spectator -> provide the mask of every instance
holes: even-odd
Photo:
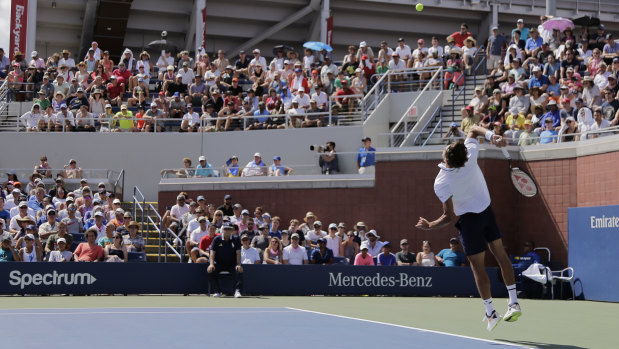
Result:
[[[321,230],[322,224],[320,221],[316,220],[313,224],[314,229],[307,232],[305,236],[306,246],[311,248],[312,249],[318,247],[317,242],[320,239],[326,237],[327,233],[326,232]]]
[[[57,241],[57,249],[53,251],[49,252],[47,259],[48,262],[70,262],[73,257],[73,253],[67,249],[67,242],[66,238],[59,238]]]
[[[374,260],[371,254],[368,253],[368,246],[367,242],[365,242],[361,244],[360,248],[360,252],[355,256],[354,263],[355,266],[359,266],[368,265],[372,266],[375,265]]]
[[[128,252],[145,252],[145,243],[143,237],[140,235],[138,235],[139,223],[135,221],[131,221],[128,225],[129,234],[124,236],[123,246],[125,246]]]
[[[375,230],[371,230],[366,233],[366,236],[368,240],[368,246],[369,252],[375,259],[381,251],[383,246],[383,242],[379,241],[380,237]]]
[[[594,110],[593,119],[594,117],[594,123],[590,127],[586,135],[586,139],[589,139],[601,137],[613,135],[613,132],[599,132],[602,130],[611,126],[611,122],[603,118],[602,108],[598,107]]]
[[[529,34],[529,28],[527,28],[525,27],[523,19],[518,19],[517,22],[517,26],[516,28],[512,30],[512,37],[513,37],[515,32],[518,31],[520,32],[520,36],[525,40],[528,38]]]
[[[270,246],[270,242],[271,238],[269,235],[269,227],[267,223],[262,223],[259,227],[259,231],[260,235],[254,236],[251,242],[251,246],[255,248],[260,253],[258,254],[263,254],[266,249]]]
[[[321,169],[322,174],[335,174],[339,173],[339,165],[337,155],[335,148],[336,144],[332,141],[326,142],[326,147],[322,153],[319,158],[319,165]]]
[[[214,225],[209,225],[207,218],[204,215],[198,218],[199,227],[189,233],[189,237],[186,242],[185,246],[186,252],[191,258],[194,263],[198,262],[206,263],[209,257],[208,248],[210,244],[209,242],[205,242],[206,248],[201,250],[200,246],[202,239],[206,236],[211,236],[210,242],[211,242],[214,237],[217,227]],[[197,260],[202,257],[206,257],[200,261]]]
[[[20,117],[21,121],[27,132],[34,132],[41,131],[45,130],[45,120],[43,116],[40,112],[40,105],[36,103],[32,105],[31,110],[25,113]]]
[[[382,266],[394,266],[398,265],[397,262],[395,255],[391,253],[391,248],[390,243],[387,241],[383,243],[383,250],[377,257],[377,265]]]
[[[268,248],[265,248],[263,254],[263,264],[282,264],[283,258],[282,245],[279,238],[275,237],[271,237],[270,242]]]
[[[471,35],[464,40],[465,45],[463,48],[463,53],[462,58],[463,56],[466,71],[468,76],[473,73],[473,69],[475,62],[475,57],[477,50],[476,41]]]
[[[241,297],[242,280],[238,274],[243,272],[241,261],[241,244],[238,238],[232,237],[233,226],[229,225],[222,226],[223,234],[214,238],[210,248],[210,256],[209,265],[207,269],[210,279],[215,290],[213,297],[221,297],[221,289],[219,283],[219,279],[221,271],[226,271],[232,275],[235,281],[235,290],[234,297],[237,298]]]
[[[416,260],[418,266],[424,266],[428,267],[437,266],[437,262],[434,254],[431,250],[431,243],[428,241],[422,241],[422,252],[417,253]]]
[[[319,238],[317,241],[318,246],[312,251],[311,256],[311,264],[318,264],[327,265],[332,264],[333,260],[333,251],[326,247],[328,241],[324,238]]]
[[[128,262],[128,254],[127,249],[123,242],[123,238],[121,232],[115,232],[113,235],[113,242],[104,247],[104,260],[107,262]]]
[[[443,138],[449,141],[450,143],[458,139],[462,139],[466,138],[466,134],[461,130],[458,128],[458,124],[455,122],[450,123],[450,128]]]
[[[291,237],[291,244],[283,249],[283,258],[284,264],[300,265],[308,263],[308,256],[305,247],[299,245],[299,234],[295,232]]]
[[[242,248],[241,249],[241,264],[260,264],[261,259],[256,249],[250,246],[250,237],[246,234],[242,234],[241,237]]]
[[[557,134],[558,134],[552,126],[553,120],[550,118],[546,118],[540,134],[538,144],[558,143],[557,142]]]
[[[591,76],[585,76],[583,79],[584,88],[582,92],[582,97],[586,105],[591,108],[599,107],[603,104],[601,92],[598,87],[594,84]]]
[[[544,113],[543,119],[539,121],[544,125],[545,125],[545,119],[550,118],[553,122],[552,126],[555,130],[559,130],[561,126],[561,121],[560,112],[558,109],[557,104],[554,100],[550,100],[547,105],[549,110],[545,115]]]
[[[76,262],[100,262],[103,258],[103,247],[96,244],[96,240],[98,232],[96,229],[91,228],[86,231],[86,238],[87,242],[83,242],[76,247],[74,255],[77,256]]]
[[[47,219],[44,223],[40,225],[39,230],[39,238],[41,239],[42,243],[46,243],[48,239],[54,234],[57,234],[59,229],[59,225],[56,214],[56,210],[50,204],[50,208],[48,208],[46,213]]]
[[[453,47],[449,52],[450,56],[446,63],[447,71],[445,74],[445,78],[444,85],[445,89],[450,88],[458,88],[464,84],[464,79],[460,78],[464,69],[465,65],[464,61],[461,59],[462,49],[459,47]]]
[[[539,134],[535,131],[533,129],[533,124],[531,120],[526,120],[524,122],[525,131],[520,135],[518,143],[519,146],[525,146],[529,145],[538,144],[537,143],[539,139]]]
[[[342,255],[340,251],[340,248],[342,244],[342,239],[337,234],[338,228],[336,223],[329,224],[328,233],[325,238],[326,240],[326,247],[332,250],[334,257],[338,257]]]
[[[25,246],[19,249],[18,254],[22,262],[33,262],[42,261],[42,249],[38,241],[35,242],[35,236],[31,233],[27,233],[23,238],[19,238],[16,244],[17,247],[22,246],[22,239],[25,243]]]
[[[507,40],[503,35],[499,33],[499,28],[495,26],[492,29],[492,35],[489,37],[487,47],[489,47],[486,53],[487,57],[487,67],[488,71],[492,71],[494,69],[498,67],[498,63],[501,61],[503,49],[504,49],[510,44]]]
[[[454,32],[454,33],[450,35],[455,41],[456,46],[460,48],[464,47],[464,40],[467,38],[472,36],[472,35],[468,30],[468,26],[466,23],[462,23],[460,27],[460,31],[458,32]]]
[[[270,176],[281,176],[290,175],[294,173],[293,169],[289,167],[281,165],[281,157],[276,155],[273,159],[273,164],[269,167],[268,174]]]
[[[611,61],[615,58],[618,57],[619,47],[619,43],[618,43],[613,39],[613,35],[612,33],[608,33],[607,35],[606,33],[606,42],[607,42],[604,46],[602,51],[603,51],[602,57],[606,60]]]
[[[0,262],[20,261],[20,257],[18,252],[12,245],[11,237],[7,235],[2,235],[0,249]]]
[[[468,133],[470,128],[474,125],[478,124],[480,122],[480,118],[479,115],[475,115],[474,113],[474,109],[473,107],[469,105],[461,110],[462,114],[462,118],[461,129],[466,135]]]
[[[558,134],[557,142],[569,142],[576,141],[580,140],[578,125],[573,116],[569,116],[565,118],[565,123],[562,127]]]
[[[416,260],[415,253],[409,251],[408,239],[402,239],[400,243],[401,250],[395,255],[397,262],[397,266],[412,266],[417,265]]]
[[[339,255],[343,257],[347,258],[349,264],[354,264],[356,255],[359,253],[359,244],[354,240],[355,236],[353,232],[352,231],[343,234],[341,233],[339,234],[345,236],[344,240],[340,246],[340,251]],[[343,230],[345,233],[345,226]]]
[[[113,244],[114,240],[115,226],[114,224],[110,222],[105,225],[105,236],[98,238],[97,244],[100,246],[105,248],[107,246],[111,244]]]
[[[267,167],[263,161],[262,162],[261,154],[257,152],[254,155],[254,160],[248,163],[245,167],[241,175],[242,177],[259,176],[267,176]]]
[[[436,256],[436,261],[446,267],[450,267],[465,266],[466,260],[465,256],[459,249],[459,240],[456,238],[451,238],[449,243],[451,248],[441,250]]]
[[[44,249],[47,254],[57,249],[58,239],[64,239],[68,246],[72,246],[73,240],[73,235],[69,234],[67,228],[67,224],[61,221],[58,225],[58,232],[52,235],[48,238]]]
[[[186,199],[184,195],[177,195],[177,203],[171,209],[169,215],[165,215],[162,219],[164,226],[169,228],[174,231],[178,231],[180,219],[183,215],[189,211],[189,207],[185,203]]]
[[[271,220],[271,224],[269,234],[270,237],[276,237],[280,239],[281,239],[282,235],[282,233],[279,229],[281,222],[281,218],[278,216],[274,216]],[[249,212],[247,212],[247,218],[249,218]],[[248,219],[247,224],[249,221]],[[243,210],[246,211],[248,210]]]
[[[232,216],[233,214],[232,200],[231,195],[225,195],[224,198],[224,203],[215,210],[220,211],[221,211],[223,215],[228,216]]]
[[[515,95],[511,97],[509,101],[508,110],[512,115],[516,115],[520,113],[527,113],[530,107],[530,98],[524,95],[524,89],[520,85],[516,85],[514,88]]]

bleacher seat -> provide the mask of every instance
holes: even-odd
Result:
[[[333,257],[332,265],[333,264],[348,264],[348,259],[345,257]]]
[[[142,252],[128,252],[128,262],[146,262],[147,260],[147,258],[146,253]]]

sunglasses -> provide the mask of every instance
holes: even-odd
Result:
[[[221,215],[223,214],[217,214],[214,216],[219,217],[223,216]]]
[[[115,239],[122,239],[122,237],[117,237],[119,236],[115,237],[113,238]]]

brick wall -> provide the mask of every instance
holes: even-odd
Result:
[[[252,211],[255,206],[261,205],[272,215],[280,215],[286,224],[291,217],[301,219],[307,211],[313,211],[324,224],[343,221],[351,228],[358,220],[365,221],[370,228],[376,229],[382,240],[388,240],[397,244],[401,238],[407,238],[413,251],[420,251],[423,239],[432,241],[435,253],[448,246],[449,238],[458,234],[453,226],[434,231],[422,231],[414,228],[419,216],[434,219],[442,213],[442,206],[433,191],[433,182],[438,170],[436,160],[378,162],[376,170],[375,188],[338,189],[326,189],[246,190],[227,191],[189,192],[190,197],[206,195],[207,201],[220,205],[225,194],[231,194],[234,202],[238,202]],[[619,151],[577,158],[539,161],[517,164],[530,172],[538,184],[540,194],[533,198],[526,198],[517,193],[510,182],[506,160],[480,159],[479,163],[485,175],[490,191],[494,210],[504,237],[505,245],[510,253],[517,253],[525,240],[532,239],[538,245],[551,248],[553,260],[567,262],[567,207],[618,204],[619,190],[615,180],[619,177]],[[159,192],[159,208],[174,204],[177,192]]]

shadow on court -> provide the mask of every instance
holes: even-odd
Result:
[[[544,349],[587,349],[587,348],[579,346],[570,345],[566,345],[546,343],[530,341],[519,341],[503,339],[496,339],[503,342],[515,344],[530,347]]]

